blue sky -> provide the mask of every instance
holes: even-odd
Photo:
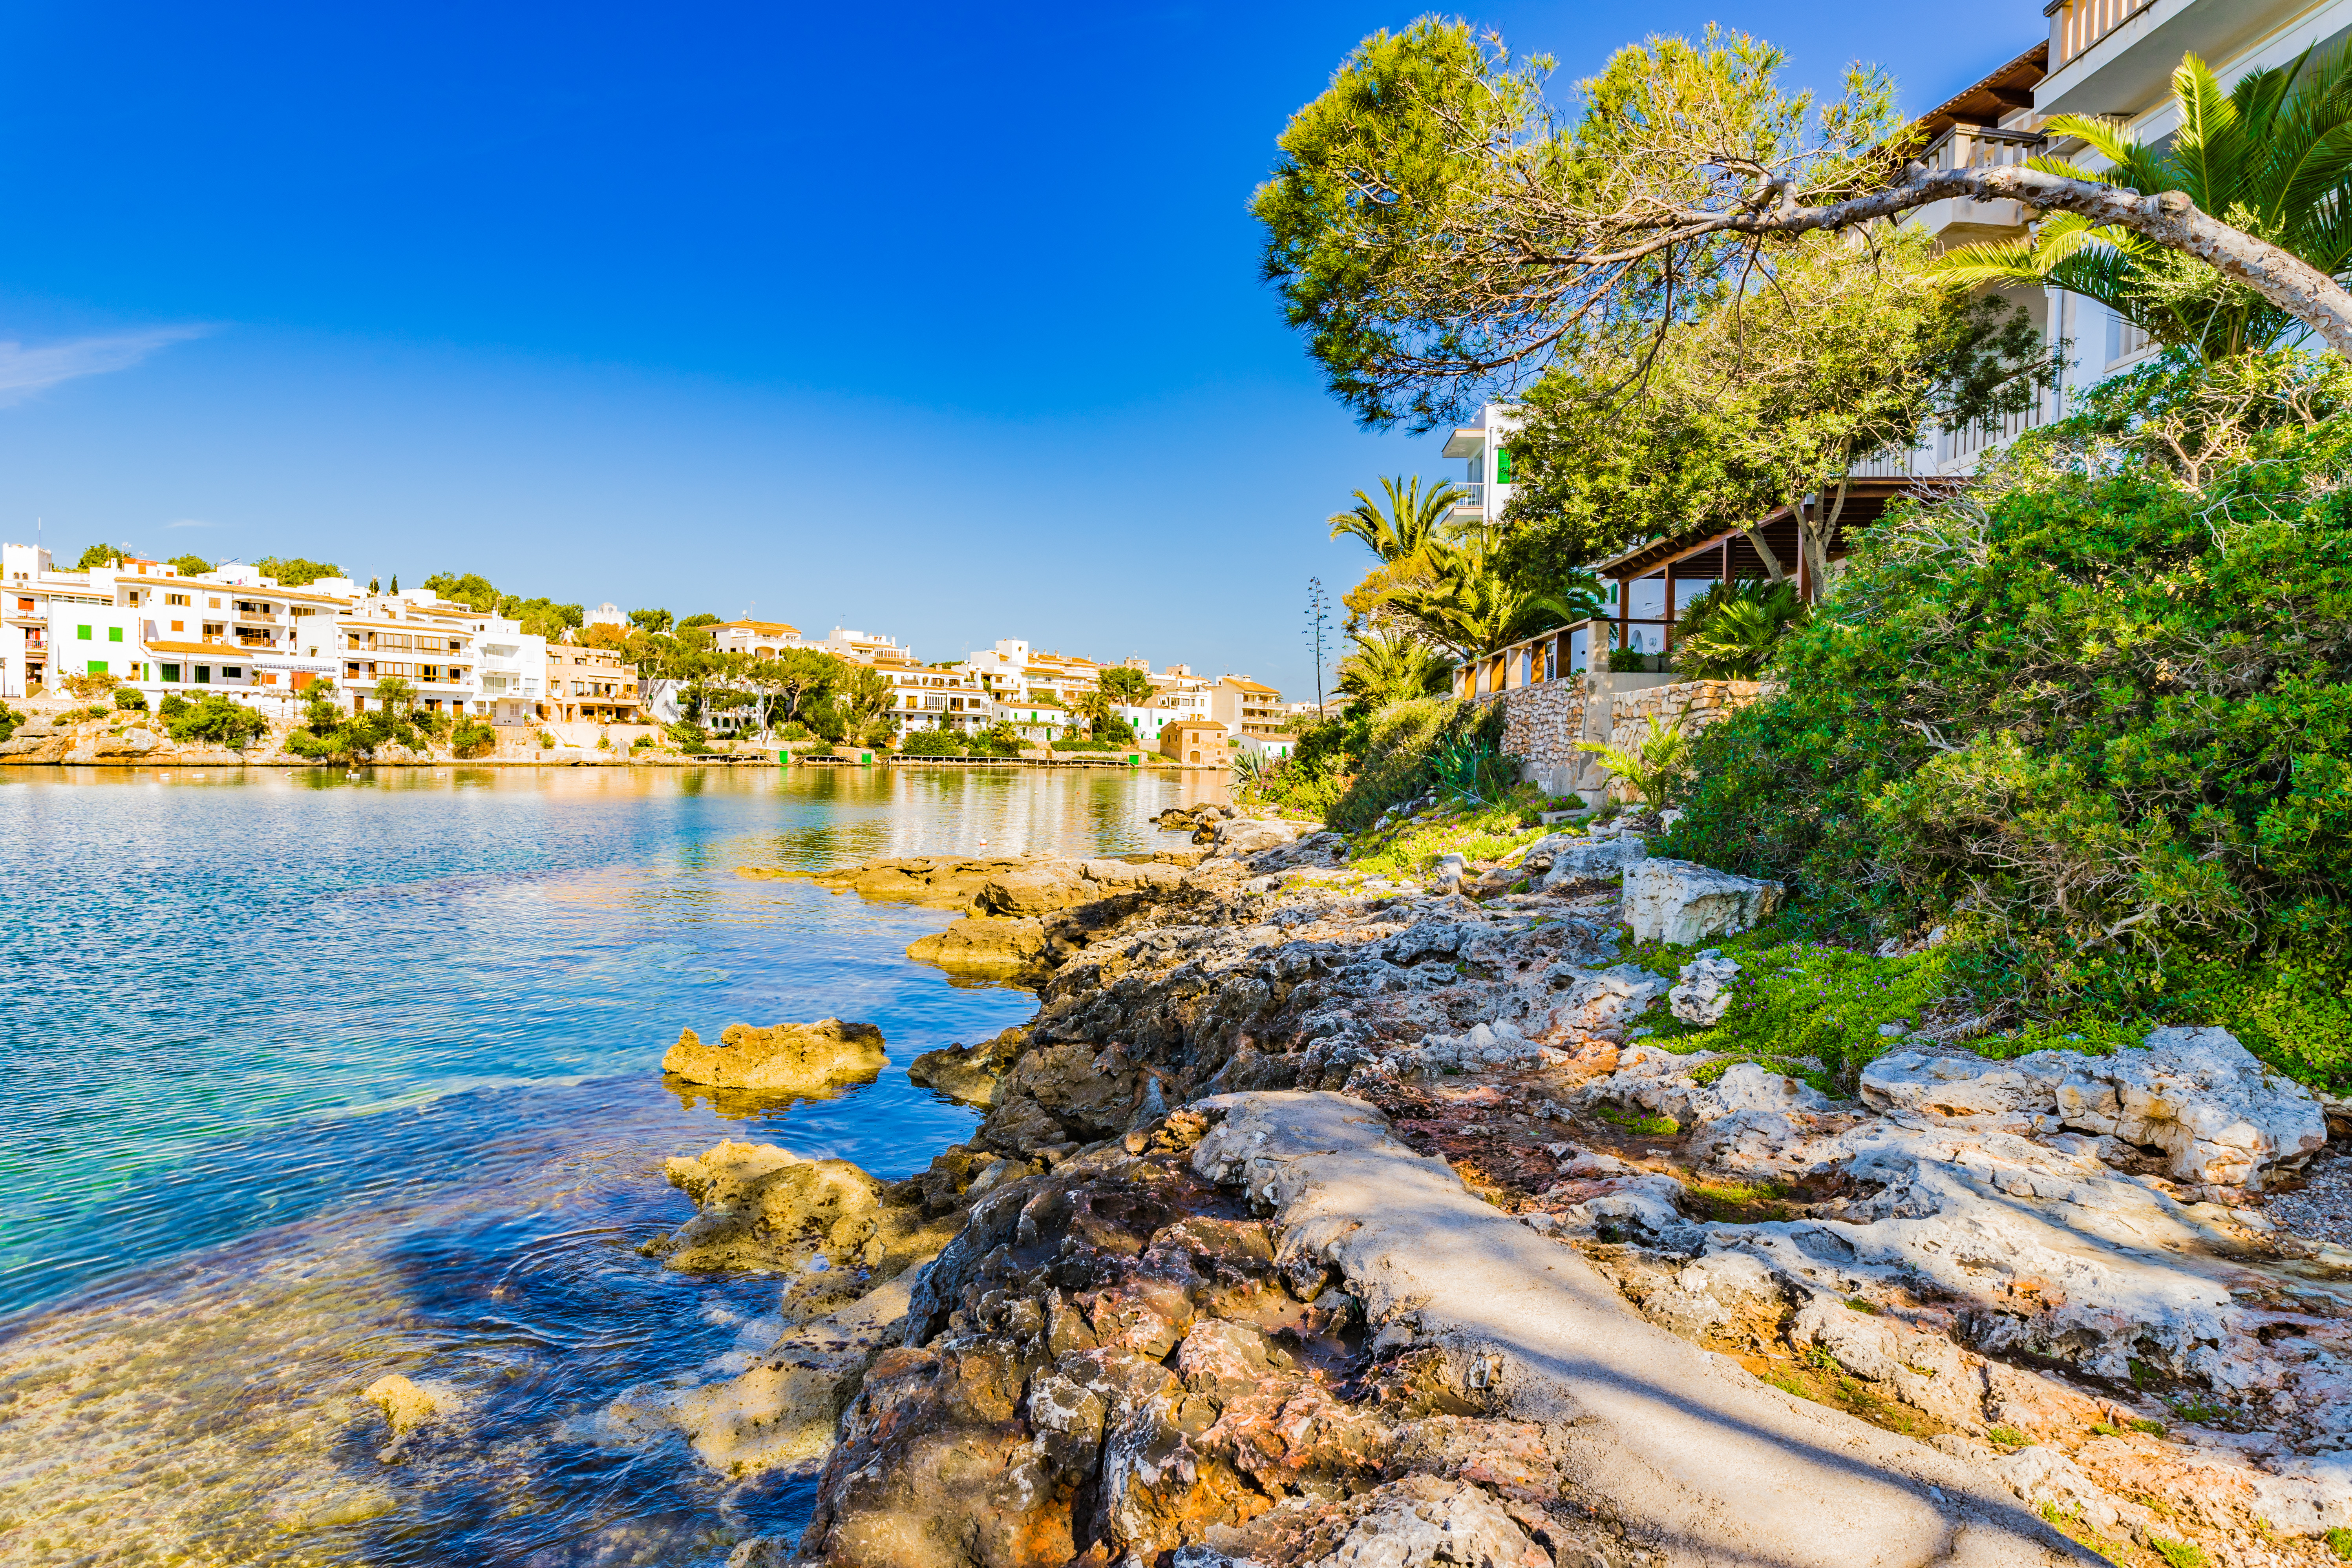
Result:
[[[1282,126],[1360,37],[1417,14],[1368,5],[1113,6],[141,6],[87,3],[12,5],[0,25],[0,537],[45,539],[64,557],[102,538],[158,555],[309,554],[365,576],[473,570],[521,592],[883,631],[939,659],[1012,635],[1070,652],[1248,672],[1307,695],[1314,677],[1300,635],[1306,580],[1349,587],[1365,562],[1320,521],[1382,473],[1449,473],[1432,439],[1360,432],[1331,401],[1254,272],[1258,235],[1244,208]],[[1907,109],[1927,108],[2031,44],[2046,24],[2021,0],[1949,14],[1775,0],[1735,5],[1503,5],[1465,14],[1582,76],[1619,43],[1718,20],[1781,43],[1801,80],[1826,85],[1855,57],[1896,71]]]

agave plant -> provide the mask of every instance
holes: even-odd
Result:
[[[2063,114],[2046,122],[2046,135],[2080,139],[2111,165],[2095,171],[2058,157],[2035,158],[2034,168],[2120,185],[2140,193],[2183,191],[2203,211],[2286,250],[2331,276],[2352,265],[2352,46],[2315,62],[2309,50],[2283,65],[2251,71],[2225,93],[2210,68],[2195,55],[2185,56],[2172,79],[2180,128],[2165,147],[2130,141],[2119,121]],[[2051,214],[2027,237],[1957,247],[1944,256],[1941,268],[1958,284],[2026,283],[2056,287],[2099,301],[2161,343],[2189,347],[2209,361],[2266,349],[2304,329],[2295,319],[2196,258],[2073,214]]]

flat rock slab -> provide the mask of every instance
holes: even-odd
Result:
[[[795,1095],[817,1095],[840,1083],[872,1082],[888,1063],[882,1032],[873,1025],[825,1018],[809,1024],[786,1024],[764,1029],[739,1024],[726,1026],[717,1045],[705,1045],[691,1029],[685,1030],[662,1060],[661,1071],[698,1085]]]
[[[1805,1564],[1811,1568],[1989,1568],[2101,1562],[2043,1524],[1991,1476],[1918,1443],[1783,1394],[1636,1315],[1612,1285],[1572,1249],[1541,1236],[1472,1195],[1444,1162],[1416,1155],[1395,1139],[1377,1109],[1338,1093],[1297,1092],[1217,1096],[1194,1106],[1225,1116],[1194,1151],[1194,1170],[1212,1180],[1243,1183],[1256,1202],[1273,1207],[1285,1254],[1302,1249],[1341,1270],[1372,1322],[1412,1326],[1415,1341],[1436,1343],[1468,1369],[1466,1382],[1517,1417],[1546,1422],[1585,1499],[1672,1564]]]

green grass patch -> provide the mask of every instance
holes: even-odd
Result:
[[[1670,1136],[1680,1132],[1680,1123],[1672,1116],[1643,1116],[1639,1113],[1607,1105],[1595,1106],[1594,1113],[1602,1120],[1638,1134],[1654,1136]]]
[[[2152,1548],[2169,1568],[2209,1568],[2210,1560],[2207,1553],[2196,1544],[2152,1535],[2149,1539]]]
[[[2327,1531],[2323,1538],[2326,1547],[2338,1561],[2352,1562],[2352,1529],[2335,1527]]]
[[[1383,831],[1359,833],[1349,853],[1349,865],[1373,875],[1425,877],[1444,855],[1458,852],[1473,864],[1500,860],[1553,831],[1524,819],[1530,814],[1522,803],[1511,801],[1477,809],[1444,811],[1399,824]]]
[[[1998,1425],[1988,1428],[1987,1435],[1990,1441],[2001,1448],[2013,1449],[2021,1448],[2030,1445],[2030,1439],[2020,1429],[2005,1425]]]

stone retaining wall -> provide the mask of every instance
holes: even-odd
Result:
[[[1598,672],[1505,691],[1489,699],[1500,703],[1506,715],[1503,750],[1521,763],[1523,774],[1552,795],[1578,794],[1597,806],[1610,791],[1612,781],[1592,755],[1577,749],[1579,741],[1601,741],[1630,748],[1644,737],[1653,715],[1687,734],[1695,734],[1775,689],[1769,683],[1729,680],[1666,681],[1654,675]]]

